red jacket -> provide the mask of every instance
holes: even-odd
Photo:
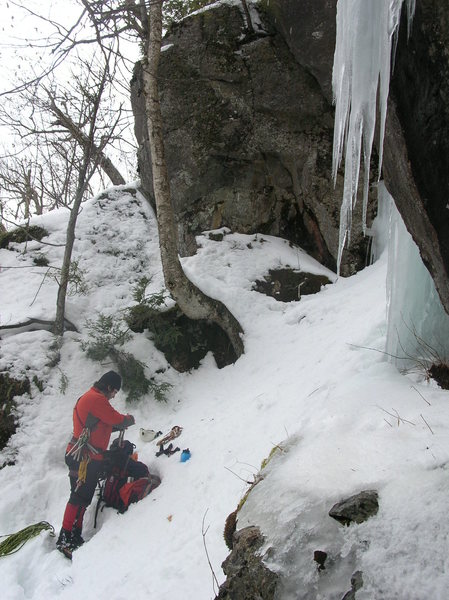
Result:
[[[85,427],[87,418],[89,414],[98,419],[97,425],[92,428],[89,443],[99,450],[106,450],[108,446],[113,427],[122,423],[126,416],[115,410],[111,405],[107,397],[100,391],[93,387],[78,399],[73,411],[73,434],[75,438],[78,438]],[[102,458],[101,454],[98,458]]]

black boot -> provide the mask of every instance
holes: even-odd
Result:
[[[85,541],[82,537],[82,531],[81,527],[74,526],[72,532],[72,539],[73,549],[76,549],[83,545]]]
[[[73,539],[72,532],[62,528],[59,535],[58,539],[56,543],[56,548],[68,558],[72,560],[72,552],[74,549]]]

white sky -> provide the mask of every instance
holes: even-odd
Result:
[[[30,81],[44,73],[57,57],[48,47],[49,43],[59,38],[57,27],[44,19],[48,19],[62,27],[61,32],[73,26],[77,21],[82,12],[82,7],[74,0],[59,0],[40,2],[29,0],[17,3],[7,0],[0,0],[0,20],[1,26],[0,49],[0,95],[15,88],[22,81]],[[125,143],[123,147],[125,152],[108,148],[107,152],[126,179],[132,180],[136,178],[135,164],[135,152],[129,154],[131,146]],[[56,79],[60,81],[71,77],[70,62],[77,60],[74,53],[55,69]],[[125,50],[130,58],[128,70],[139,55],[139,47],[137,43],[130,43],[123,40],[121,44],[121,51]],[[10,147],[12,142],[8,128],[3,125],[0,129],[2,147]],[[86,45],[76,49],[77,53],[81,52],[83,56],[90,56],[96,49],[94,45]],[[129,95],[126,88],[116,91],[119,95],[123,94],[123,101],[127,110],[131,111]],[[131,144],[135,144],[132,119],[126,138]],[[126,83],[132,77],[130,71],[124,71],[119,80]]]
[[[48,18],[67,27],[75,21],[80,12],[80,8],[73,0],[69,0],[43,3],[26,0],[18,5],[8,0],[0,0],[0,18],[2,34],[0,44],[0,91],[4,92],[13,86],[17,78],[26,77],[33,73],[38,75],[50,60],[49,52],[45,47],[50,37],[54,32],[54,28],[43,20]],[[43,19],[34,16],[33,12],[42,15]]]

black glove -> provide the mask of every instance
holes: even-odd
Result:
[[[126,415],[123,421],[123,428],[125,429],[135,424],[135,418],[131,415],[127,414],[129,415]]]

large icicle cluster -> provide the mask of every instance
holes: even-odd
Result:
[[[345,160],[344,191],[341,209],[338,260],[339,270],[344,244],[349,241],[352,222],[352,211],[356,201],[359,178],[361,157],[363,154],[364,170],[363,201],[363,228],[366,229],[366,216],[369,182],[369,171],[376,119],[379,112],[379,174],[381,169],[382,159],[382,152],[390,77],[390,68],[392,52],[399,25],[401,11],[403,2],[407,3],[409,25],[414,14],[415,0],[338,0],[337,9],[337,34],[333,70],[333,86],[334,100],[336,107],[335,118],[333,162],[333,176],[335,181],[343,156]]]

